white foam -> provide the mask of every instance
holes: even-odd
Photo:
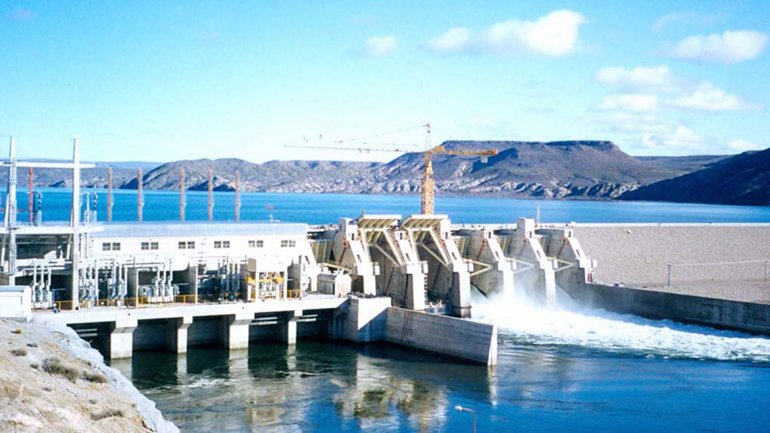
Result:
[[[764,362],[770,362],[770,339],[733,332],[721,331],[705,327],[680,324],[665,320],[648,320],[637,316],[612,313],[602,310],[579,309],[575,306],[552,308],[536,305],[529,300],[507,295],[500,295],[489,300],[478,294],[473,297],[473,312],[476,320],[497,324],[502,339],[512,339],[513,344],[571,346],[617,353],[668,358],[680,358]]]

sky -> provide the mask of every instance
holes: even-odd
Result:
[[[770,1],[697,1],[653,0],[626,2],[584,1],[323,1],[121,1],[71,0],[39,1],[0,0],[0,138],[0,152],[15,135],[19,156],[27,158],[70,158],[72,137],[79,137],[82,159],[105,161],[167,161],[181,159],[236,157],[255,162],[283,159],[391,160],[402,150],[422,150],[426,142],[425,123],[430,123],[432,145],[448,140],[611,140],[631,155],[731,154],[770,146],[768,142]],[[388,152],[335,151],[334,147],[384,149]]]

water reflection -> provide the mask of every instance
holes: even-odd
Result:
[[[770,370],[765,363],[716,362],[639,356],[633,351],[617,353],[573,346],[524,344],[516,333],[504,331],[500,334],[500,365],[495,369],[461,364],[387,345],[353,346],[301,340],[296,349],[273,343],[256,343],[247,351],[229,351],[213,348],[191,348],[189,354],[179,356],[168,353],[137,353],[133,360],[114,363],[185,432],[304,432],[308,431],[467,432],[470,427],[468,415],[452,410],[458,404],[477,410],[479,431],[604,432],[609,424],[617,432],[669,431],[754,431],[770,422],[770,415],[757,409],[766,405],[766,390],[770,385]]]
[[[132,360],[115,362],[114,366],[130,377],[137,387],[157,403],[160,408],[185,431],[260,432],[335,430],[344,425],[348,431],[412,431],[427,432],[445,429],[451,407],[449,394],[458,386],[466,393],[487,401],[493,401],[495,393],[489,389],[491,375],[486,368],[461,364],[388,345],[361,347],[318,342],[301,342],[297,347],[288,347],[280,343],[254,343],[248,351],[231,351],[215,348],[190,348],[189,354],[138,352]],[[447,374],[456,377],[456,381],[446,382]]]
[[[380,431],[406,422],[411,430],[425,432],[443,428],[448,404],[446,385],[436,382],[431,382],[405,374],[394,374],[393,364],[385,368],[377,364],[376,359],[361,355],[355,357],[355,370],[338,382],[340,390],[334,397],[335,407],[342,417],[356,419],[361,429],[367,431]]]

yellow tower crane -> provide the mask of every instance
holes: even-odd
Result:
[[[429,215],[434,213],[435,193],[435,182],[432,163],[433,155],[442,154],[447,155],[470,156],[478,156],[482,157],[482,162],[486,162],[487,157],[497,155],[499,149],[473,150],[451,150],[447,149],[442,145],[432,147],[430,141],[431,127],[430,123],[421,126],[426,128],[426,148],[423,152],[424,163],[424,167],[421,186],[421,214]],[[284,147],[338,150],[345,150],[361,152],[394,152],[403,153],[408,150],[400,148],[383,148],[347,147],[332,146],[328,147],[322,146],[298,145],[287,145]],[[344,141],[338,141],[335,143],[341,143]]]
[[[430,147],[430,123],[425,125],[427,133],[426,144],[427,149],[423,152],[424,160],[424,168],[422,182],[421,205],[421,214],[429,215],[434,213],[435,193],[435,182],[432,164],[433,155],[439,154],[469,156],[482,156],[482,162],[486,162],[486,157],[497,155],[498,149],[476,150],[447,150],[442,144],[435,147]]]

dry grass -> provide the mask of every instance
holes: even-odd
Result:
[[[99,372],[95,371],[88,371],[84,370],[82,375],[83,379],[93,383],[100,383],[102,384],[107,383],[108,379],[105,375]]]
[[[17,349],[13,349],[9,352],[15,356],[21,357],[23,356],[27,356],[28,353],[26,349],[24,348],[15,348]]]
[[[82,373],[79,369],[64,363],[62,363],[60,359],[55,357],[46,358],[43,363],[43,370],[51,374],[64,376],[72,382],[75,383]]]
[[[113,408],[109,408],[102,411],[95,413],[91,414],[90,418],[94,421],[98,421],[106,418],[113,417],[124,417],[124,414],[122,410]]]

